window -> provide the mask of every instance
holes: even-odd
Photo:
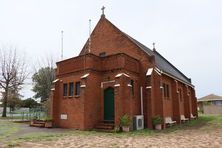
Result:
[[[68,86],[65,82],[65,84],[63,84],[63,96],[67,96],[68,94]]]
[[[74,84],[75,83],[71,82],[69,84],[69,96],[73,96],[74,94]]]
[[[131,92],[133,96],[134,94],[134,81],[132,79],[130,83],[131,85]]]
[[[169,85],[165,83],[163,83],[164,99],[165,97],[165,99],[169,99],[170,98],[170,94]]]
[[[76,82],[75,85],[75,95],[80,95],[80,82]]]
[[[178,89],[179,93],[179,99],[182,103],[183,99],[183,92],[182,88],[180,88]]]
[[[216,101],[212,101],[212,105],[213,104],[217,106],[218,106],[222,105],[222,100],[214,100]]]
[[[100,57],[105,57],[106,56],[106,52],[102,52],[100,53],[99,54]]]

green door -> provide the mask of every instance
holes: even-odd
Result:
[[[108,88],[104,90],[104,120],[107,121],[114,121],[114,89],[112,88]]]

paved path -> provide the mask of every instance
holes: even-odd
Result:
[[[30,128],[29,123],[18,123],[20,128],[20,130],[12,135],[11,136],[13,137],[20,136],[28,134],[41,133],[61,133],[69,131],[68,129],[56,128],[47,128],[31,127]]]

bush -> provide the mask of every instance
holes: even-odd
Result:
[[[127,114],[123,115],[120,119],[120,126],[130,126],[132,121],[131,117]]]
[[[159,115],[152,117],[152,123],[153,125],[162,124],[163,120],[161,116]]]

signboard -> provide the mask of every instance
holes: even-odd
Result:
[[[67,114],[61,114],[60,117],[60,119],[65,120],[67,120]]]

